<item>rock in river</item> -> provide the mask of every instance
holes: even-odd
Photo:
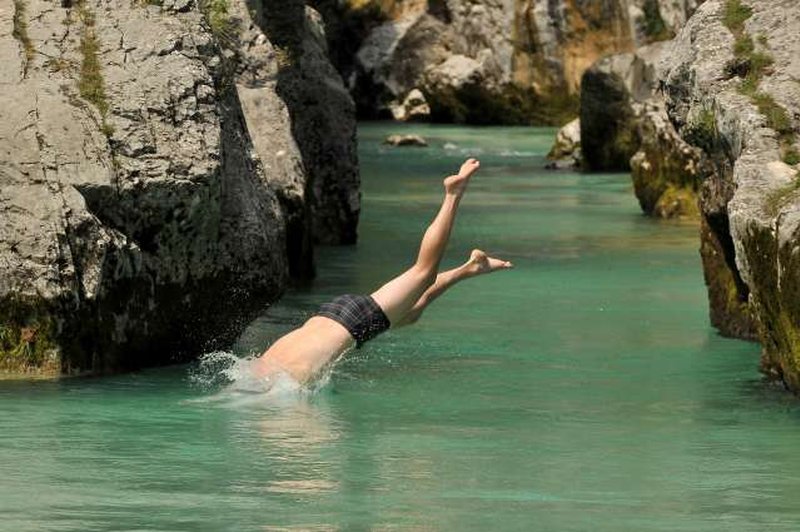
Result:
[[[396,134],[388,136],[384,141],[384,144],[395,146],[404,146],[427,147],[428,145],[427,141],[422,136],[409,134],[403,135]]]

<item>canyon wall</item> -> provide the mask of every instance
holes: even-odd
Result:
[[[669,120],[684,140],[702,151],[706,160],[701,177],[701,252],[709,297],[712,323],[724,334],[744,338],[757,338],[763,344],[762,369],[769,375],[784,382],[791,390],[800,391],[800,216],[800,144],[797,133],[800,103],[800,7],[795,0],[709,0],[699,9],[673,43],[667,57],[663,86]]]
[[[402,116],[403,101],[412,90],[420,89],[430,106],[430,118],[435,121],[505,124],[562,124],[577,114],[577,97],[583,72],[600,57],[614,52],[631,51],[644,44],[671,38],[700,2],[693,0],[605,0],[599,1],[567,0],[489,0],[478,2],[459,0],[349,0],[343,3],[331,0],[316,0],[316,4],[329,21],[331,45],[344,51],[335,59],[357,103],[360,116],[367,118]]]
[[[0,373],[100,373],[182,361],[205,350],[227,346],[254,315],[282,293],[290,276],[305,277],[313,274],[312,243],[353,243],[359,208],[354,106],[326,56],[324,33],[317,13],[294,0],[274,5],[266,0],[224,2],[96,0],[16,0],[0,10],[0,55],[3,59],[0,136]],[[291,50],[281,41],[284,30],[295,36]],[[304,79],[302,94],[286,89]],[[298,96],[315,104],[298,104]],[[292,18],[282,18],[290,7]]]

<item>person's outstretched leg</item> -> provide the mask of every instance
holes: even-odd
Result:
[[[457,175],[449,176],[444,180],[445,196],[439,211],[423,236],[418,256],[414,265],[404,273],[388,282],[371,295],[381,308],[393,326],[407,314],[423,294],[435,281],[441,259],[449,239],[459,204],[470,178],[479,168],[479,162],[475,159],[468,159],[461,167]]]
[[[465,279],[492,272],[513,267],[511,262],[487,256],[483,251],[476,249],[471,252],[469,260],[459,267],[440,273],[433,284],[425,291],[405,316],[400,319],[394,326],[399,327],[415,323],[428,305],[456,283]]]

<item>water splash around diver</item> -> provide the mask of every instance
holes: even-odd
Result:
[[[316,394],[329,383],[332,367],[311,382],[303,384],[297,381],[287,373],[279,372],[267,377],[259,377],[254,369],[257,360],[257,356],[241,357],[226,351],[217,351],[202,355],[197,362],[189,369],[188,380],[191,385],[205,394],[199,398],[190,401],[194,403],[212,403],[238,407],[248,405],[274,405],[276,401],[289,400]]]

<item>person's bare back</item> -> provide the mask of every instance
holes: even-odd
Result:
[[[474,159],[468,159],[456,174],[444,179],[445,196],[439,211],[424,235],[415,264],[399,276],[386,283],[370,296],[344,295],[322,306],[319,313],[308,320],[300,327],[280,338],[257,360],[254,369],[257,376],[266,378],[279,373],[286,373],[300,383],[307,383],[349,349],[362,344],[390,327],[395,328],[416,322],[426,307],[455,283],[467,278],[513,267],[510,262],[490,257],[480,250],[473,250],[468,260],[457,268],[439,273],[438,269],[453,226],[458,207],[472,175],[478,170],[480,163]]]

